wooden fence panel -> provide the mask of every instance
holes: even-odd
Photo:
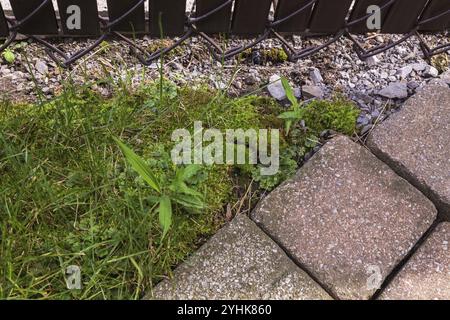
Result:
[[[353,0],[342,0],[338,1],[334,0],[319,0],[317,4],[315,5],[310,24],[309,28],[311,33],[316,33],[333,34],[337,32],[342,29],[345,25],[345,20],[348,14],[351,4]]]
[[[0,5],[0,37],[2,38],[6,38],[9,34],[9,30],[2,6]]]
[[[150,35],[155,38],[160,38],[161,34],[160,25],[160,20],[161,18],[162,31],[164,36],[169,36],[169,37],[182,35],[185,31],[186,0],[150,0],[149,6],[150,26]]]
[[[26,34],[37,35],[54,35],[58,34],[58,26],[56,17],[52,2],[50,0],[45,6],[25,23],[20,29],[20,33]],[[9,0],[15,17],[19,21],[25,18],[43,3],[42,0]]]
[[[390,34],[399,33],[407,33],[411,31],[416,24],[420,15],[425,7],[428,0],[397,0],[393,6],[390,9],[386,17],[383,22],[381,31],[384,33],[392,33]]]
[[[115,31],[131,33],[141,33],[145,32],[145,7],[143,2],[136,11],[131,14],[123,21],[114,26],[113,29]],[[119,18],[134,6],[138,4],[140,0],[107,0],[108,12],[110,21],[113,21]]]
[[[308,25],[310,14],[311,16],[312,6],[310,6],[302,12],[290,19],[280,24],[275,28],[277,32],[290,33],[299,33],[305,31]],[[275,21],[284,18],[288,16],[297,10],[308,4],[311,0],[279,0],[276,10],[275,15]]]
[[[369,6],[374,5],[381,7],[389,2],[391,0],[358,0],[355,5],[350,16],[349,22],[357,20],[367,15],[367,10]],[[350,33],[363,34],[372,31],[377,31],[375,30],[369,30],[367,27],[367,20],[365,19],[360,22],[351,26],[349,29]],[[381,12],[381,22],[388,15],[389,8]]]
[[[232,3],[219,10],[203,21],[196,23],[198,30],[206,33],[211,34],[228,33],[230,30]],[[226,3],[228,0],[196,0],[196,16],[198,17],[204,15],[218,7],[222,4]]]
[[[61,24],[64,34],[69,35],[77,35],[96,36],[100,34],[100,29],[98,16],[97,1],[95,0],[58,0],[58,7],[61,19]],[[74,13],[73,5],[77,6],[80,10],[80,28],[72,28],[72,26],[67,24],[73,22],[68,20],[70,20]]]
[[[234,10],[232,25],[232,33],[238,35],[250,36],[255,35],[262,34],[266,27],[270,10],[272,0],[236,0]]]
[[[438,15],[450,9],[450,0],[432,0],[427,7],[424,12],[421,19],[425,20]],[[443,16],[438,19],[425,24],[421,26],[420,30],[425,31],[440,31],[450,29],[450,14],[446,14],[448,15]]]

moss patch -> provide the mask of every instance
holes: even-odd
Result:
[[[288,60],[289,58],[285,51],[280,48],[272,48],[268,49],[264,49],[256,50],[249,49],[243,52],[238,57],[243,60],[247,60],[256,59],[257,64],[265,64],[269,62],[275,64],[279,64],[284,62]]]

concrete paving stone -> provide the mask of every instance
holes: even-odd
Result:
[[[331,298],[317,283],[291,261],[284,252],[245,215],[239,215],[230,223],[221,230],[189,259],[175,270],[173,279],[163,281],[154,288],[153,293],[148,295],[146,299],[199,299],[203,300],[222,299],[312,299],[327,300]]]
[[[447,222],[439,224],[436,229],[412,257],[408,261],[398,274],[388,286],[380,297],[381,300],[450,300],[450,252],[449,248],[450,234],[450,223]]]
[[[402,109],[376,128],[368,141],[369,148],[381,159],[392,167],[399,174],[418,188],[434,202],[444,219],[450,220],[450,93],[450,88],[433,85],[429,85],[420,90],[416,95],[409,99]]]
[[[339,136],[329,142],[309,161],[298,172],[296,176],[279,187],[262,201],[250,216],[308,272],[339,299],[369,299],[380,286],[382,281],[405,256],[430,226],[435,219],[437,212],[434,206],[426,197],[367,150],[346,137]]]

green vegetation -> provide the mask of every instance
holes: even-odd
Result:
[[[153,39],[153,41],[145,48],[148,53],[154,53],[161,50],[169,47],[173,45],[173,40],[167,39]],[[166,54],[165,59],[170,59],[179,55],[183,54],[183,47],[178,46]]]
[[[331,102],[314,102],[302,107],[302,119],[292,124],[289,134],[281,135],[281,172],[274,177],[261,177],[257,166],[227,166],[223,165],[178,167],[171,162],[170,151],[174,144],[171,140],[173,130],[183,128],[193,131],[193,121],[202,121],[204,127],[224,130],[230,128],[283,128],[285,120],[278,118],[283,108],[271,99],[254,96],[231,98],[220,92],[203,89],[179,88],[163,81],[131,92],[126,85],[118,85],[113,98],[103,99],[88,87],[67,86],[61,95],[50,101],[32,105],[13,105],[7,102],[0,103],[0,298],[75,299],[138,299],[156,283],[169,274],[171,269],[182,261],[223,224],[227,206],[235,213],[241,209],[240,200],[253,184],[252,194],[271,189],[290,176],[302,162],[304,155],[320,143],[320,131],[331,129],[347,134],[353,134],[357,115],[356,108],[342,99]],[[83,290],[67,290],[64,275],[68,265],[81,266]],[[254,203],[256,199],[246,200]]]
[[[321,100],[315,100],[303,107],[301,107],[294,95],[293,91],[286,78],[282,78],[282,83],[288,98],[292,105],[291,110],[281,114],[279,118],[284,119],[286,124],[286,133],[289,135],[291,127],[301,121],[305,121],[305,126],[311,135],[319,136],[324,130],[333,130],[348,135],[352,135],[355,130],[355,121],[359,115],[360,111],[350,102],[341,97],[336,97],[333,101]]]
[[[172,225],[173,203],[180,205],[186,210],[200,210],[204,208],[204,204],[201,193],[187,185],[195,183],[193,179],[197,176],[201,168],[199,165],[189,165],[185,167],[177,168],[174,178],[170,183],[164,182],[166,185],[161,186],[161,183],[152,172],[152,169],[146,164],[144,159],[135,154],[131,149],[118,139],[114,138],[132,167],[140,176],[159,196],[154,199],[155,206],[159,213],[159,220],[163,230],[162,240],[164,238]]]
[[[260,60],[260,63],[264,64],[268,62],[274,63],[275,64],[279,64],[287,61],[289,58],[285,51],[283,49],[279,48],[270,48],[268,49],[259,49],[256,53]],[[247,49],[238,56],[242,60],[251,60],[253,56],[254,51],[251,49]]]
[[[293,90],[286,79],[282,77],[282,83],[288,99],[291,103],[291,109],[280,114],[278,118],[284,122],[285,132],[284,139],[281,143],[280,158],[280,170],[278,174],[273,176],[259,176],[257,168],[254,167],[249,169],[254,179],[259,183],[261,188],[271,190],[288,178],[297,170],[298,166],[303,160],[306,155],[317,147],[321,142],[321,137],[324,132],[328,130],[347,135],[351,135],[356,131],[355,124],[360,112],[358,108],[351,102],[341,97],[337,97],[330,101],[326,100],[315,100],[304,105],[301,105],[294,96]]]
[[[439,73],[442,73],[448,70],[449,68],[449,59],[447,54],[446,53],[442,53],[434,56],[431,59],[431,64],[437,69]]]
[[[0,54],[4,61],[9,64],[13,64],[16,60],[16,54],[23,53],[25,47],[26,49],[27,45],[27,42],[23,41],[21,42],[15,42],[1,52]]]
[[[9,49],[5,49],[1,54],[4,60],[9,64],[15,63],[14,62],[16,58],[14,52]]]

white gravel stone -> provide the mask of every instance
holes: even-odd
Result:
[[[272,75],[269,80],[269,84],[267,87],[267,89],[272,97],[280,101],[286,99],[286,93],[284,89],[282,84],[281,77],[278,75]]]
[[[401,79],[404,79],[408,77],[411,73],[413,71],[413,67],[411,65],[407,65],[407,66],[400,68],[397,72]]]
[[[372,66],[377,65],[380,61],[378,57],[376,56],[372,56],[368,58],[367,57],[366,62],[368,66]]]
[[[322,88],[318,86],[312,85],[306,85],[302,87],[302,92],[304,97],[308,99],[313,98],[317,98],[319,99],[324,97],[324,92]]]
[[[311,72],[310,70],[310,77],[313,83],[316,85],[323,83],[323,78],[319,70],[320,69],[315,68],[312,68]]]
[[[42,60],[38,60],[35,65],[36,70],[42,75],[46,75],[48,72],[48,65]]]
[[[439,76],[439,72],[436,68],[432,66],[428,66],[425,71],[424,74],[425,77],[431,78],[435,78]]]

